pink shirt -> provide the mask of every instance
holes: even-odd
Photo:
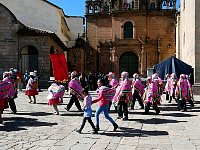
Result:
[[[93,103],[98,102],[98,106],[104,106],[109,104],[109,101],[106,100],[101,91],[100,93],[99,91],[98,98],[93,101]]]

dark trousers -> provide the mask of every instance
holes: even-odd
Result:
[[[17,111],[15,103],[14,98],[9,98],[9,104],[10,108],[13,112],[14,113],[18,112]]]
[[[170,93],[166,92],[166,100],[169,100],[169,94]]]
[[[110,109],[112,105],[112,101],[109,101],[109,105],[108,112],[110,112]]]
[[[124,119],[128,119],[128,107],[126,102],[124,101],[119,101],[118,104],[117,108],[118,110],[118,115],[119,117],[123,117],[123,113],[124,115]],[[122,109],[123,109],[123,110],[122,111]]]
[[[192,107],[194,107],[194,104],[192,99],[190,99],[189,102]]]
[[[137,99],[141,107],[144,108],[144,103],[143,105],[142,99],[138,92],[138,91],[135,90],[133,96],[133,100],[131,108],[134,109],[135,104],[136,100]]]
[[[145,113],[148,114],[149,114],[149,112],[151,104],[148,102],[147,102],[145,106]],[[157,115],[158,113],[159,115],[160,111],[157,104],[155,103],[153,103],[153,108],[156,112]]]
[[[94,130],[95,130],[95,126],[93,122],[92,121],[91,117],[84,117],[83,120],[82,124],[79,130],[82,131],[83,127],[84,128],[86,121],[88,121],[93,129]]]
[[[184,98],[181,99],[183,100],[177,99],[178,105],[178,110],[182,110],[186,111],[186,99]]]
[[[67,110],[71,110],[70,109],[72,106],[74,102],[76,106],[79,111],[81,111],[82,110],[78,99],[75,95],[72,94],[72,95],[69,102],[67,106]]]

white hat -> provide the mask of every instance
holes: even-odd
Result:
[[[34,76],[35,75],[34,72],[30,72],[30,75]]]
[[[108,75],[109,76],[114,76],[114,73],[113,72],[109,72]]]
[[[55,82],[55,77],[50,77],[49,83],[50,82]]]
[[[129,74],[127,74],[129,73],[124,71],[121,73],[121,77],[126,78],[127,78]]]
[[[5,76],[10,76],[11,75],[10,72],[7,71],[3,73],[3,78],[7,77]]]
[[[139,75],[136,73],[134,73],[133,76],[133,78],[139,78]]]
[[[55,77],[50,77],[50,81],[55,81]]]
[[[75,71],[74,71],[71,73],[71,77],[75,76],[76,74],[77,76],[77,72]]]

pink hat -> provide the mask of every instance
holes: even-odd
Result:
[[[109,76],[114,76],[114,73],[113,72],[109,72],[108,75]]]
[[[146,82],[151,82],[151,77],[147,77],[146,80]]]
[[[186,77],[186,75],[185,74],[181,74],[180,77],[180,79],[185,79]]]
[[[158,74],[156,73],[152,75],[152,80],[157,79],[158,79]]]
[[[139,78],[139,76],[136,72],[134,75],[133,73],[133,78]]]

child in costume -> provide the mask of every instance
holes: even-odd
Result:
[[[132,102],[131,109],[134,109],[136,99],[137,99],[141,107],[141,109],[144,109],[144,106],[142,101],[142,97],[144,92],[144,88],[138,74],[136,73],[134,74],[133,74],[132,89],[133,100]]]
[[[52,105],[54,109],[56,115],[59,115],[59,111],[57,107],[57,105],[63,102],[63,100],[62,99],[65,92],[65,87],[63,85],[59,85],[58,82],[57,84],[54,77],[50,77],[50,81],[48,81],[52,83],[51,85],[48,89],[49,95],[47,97],[48,101],[48,105]]]
[[[99,114],[100,116],[101,112],[105,112],[104,113],[105,118],[111,122],[114,128],[113,130],[115,131],[118,127],[118,126],[115,122],[110,116],[108,112],[109,106],[109,99],[106,98],[108,97],[104,94],[104,90],[102,89],[106,88],[104,80],[100,80],[102,79],[98,80],[99,89],[98,96],[95,100],[92,101],[92,104],[98,102],[98,106],[95,113],[96,127],[97,132],[99,129]],[[113,95],[114,97],[114,94]]]
[[[95,134],[96,132],[97,134],[97,131],[93,122],[92,121],[91,116],[92,118],[92,110],[91,108],[92,98],[88,91],[89,90],[84,89],[82,93],[83,93],[84,99],[83,104],[84,102],[84,104],[83,108],[82,108],[84,112],[84,116],[82,124],[79,130],[77,130],[78,133],[82,133],[81,132],[85,125],[86,121],[88,121],[93,129]]]
[[[186,106],[186,102],[188,97],[188,92],[189,86],[187,81],[186,78],[185,74],[181,74],[178,83],[177,81],[177,85],[175,91],[175,97],[178,104],[178,110],[182,111],[186,111],[187,110]]]
[[[160,111],[158,107],[158,104],[160,104],[158,84],[159,84],[158,78],[157,74],[153,74],[152,77],[152,79],[148,77],[147,80],[147,88],[145,89],[145,93],[143,98],[145,102],[145,114],[149,114],[150,107],[153,106],[153,108],[156,112],[157,115],[158,113],[159,115]]]
[[[124,118],[122,119],[124,120],[128,120],[128,105],[129,103],[132,99],[131,88],[131,82],[128,78],[128,72],[122,72],[121,75],[122,81],[120,82],[118,87],[117,87],[115,95],[113,99],[114,104],[117,105],[118,111],[118,119]],[[123,115],[124,113],[124,117]]]
[[[38,86],[37,80],[35,80],[34,72],[30,72],[30,77],[26,86],[26,93],[25,93],[29,98],[30,101],[28,102],[31,103],[33,102],[35,104],[36,103],[36,99],[35,95],[39,95],[38,94],[37,90]],[[33,96],[33,100],[35,101],[32,101],[31,96]]]

